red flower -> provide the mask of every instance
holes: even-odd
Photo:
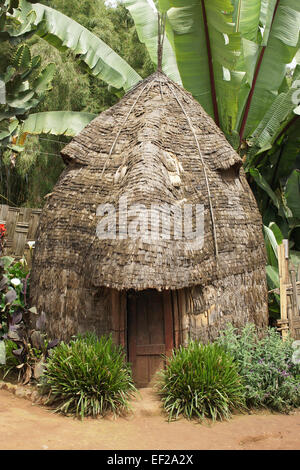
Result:
[[[0,224],[0,236],[1,238],[4,237],[7,230],[8,229],[6,229],[4,224]]]

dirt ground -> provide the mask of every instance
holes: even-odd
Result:
[[[136,404],[135,413],[123,418],[86,419],[82,421],[56,414],[52,410],[16,396],[5,390],[0,390],[0,450],[135,450],[222,450],[300,450],[300,409],[290,415],[272,414],[268,412],[260,412],[250,415],[235,415],[231,420],[223,422],[200,424],[182,419],[175,422],[168,423],[165,417],[161,415],[159,409],[153,401],[141,398]]]

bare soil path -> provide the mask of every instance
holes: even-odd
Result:
[[[199,425],[184,419],[174,422],[168,423],[165,417],[161,415],[158,405],[148,391],[142,392],[142,399],[138,399],[134,404],[135,413],[125,418],[86,419],[82,421],[55,414],[47,408],[18,397],[5,390],[0,390],[0,450],[50,450],[54,449],[71,450],[198,450],[206,449],[213,450],[223,449],[232,450],[300,450],[300,409],[290,415],[272,414],[268,412],[261,412],[250,415],[235,415],[230,421]]]

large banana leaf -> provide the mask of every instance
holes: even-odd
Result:
[[[282,91],[281,87],[286,73],[286,65],[291,62],[299,47],[300,1],[294,0],[158,0],[161,8],[168,11],[168,17],[173,36],[170,41],[175,50],[179,71],[184,85],[215,119],[227,136],[239,133],[241,138],[249,138],[254,132],[260,136],[262,130],[258,126]],[[273,138],[276,134],[273,120],[271,133]]]
[[[246,137],[252,134],[260,123],[267,111],[272,105],[277,97],[286,73],[286,65],[292,61],[300,45],[299,38],[300,10],[300,2],[297,0],[279,0],[275,1],[262,1],[264,14],[261,18],[266,21],[262,42],[259,61],[254,64],[256,80],[252,83],[252,88],[246,108],[246,117],[241,135],[241,137]]]
[[[295,105],[292,98],[295,91],[292,87],[285,92],[279,93],[270,107],[260,121],[257,127],[248,140],[248,144],[253,147],[248,153],[247,165],[250,165],[252,157],[272,147],[275,139],[284,126],[293,116]],[[300,79],[300,66],[297,66],[294,72],[293,81]]]
[[[24,122],[21,130],[21,134],[44,134],[65,135],[73,137],[79,133],[86,125],[94,119],[98,115],[83,112],[59,111],[53,111],[51,112],[44,112],[31,114]]]
[[[72,19],[56,10],[38,3],[32,5],[24,0],[21,0],[22,9],[26,9],[28,13],[33,10],[36,15],[35,24],[37,27],[36,33],[45,40],[60,50],[71,49],[77,57],[88,66],[92,74],[100,78],[110,85],[118,89],[122,88],[126,91],[135,85],[142,79],[134,69],[114,51],[98,37]]]
[[[175,50],[178,66],[184,87],[189,90],[227,134],[234,128],[239,104],[239,88],[246,72],[236,69],[241,53],[241,34],[237,32],[234,22],[235,9],[230,0],[160,0],[162,8],[168,9],[168,19],[173,31],[172,43]]]
[[[135,25],[140,41],[145,44],[147,48],[153,63],[157,65],[158,29],[158,12],[155,7],[149,4],[148,0],[123,0],[123,3],[130,13],[135,23]],[[182,84],[176,61],[175,55],[169,40],[166,36],[163,45],[163,51],[162,70],[173,80],[180,84]]]

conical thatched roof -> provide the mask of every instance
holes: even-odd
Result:
[[[66,272],[74,272],[82,277],[83,283],[120,289],[177,289],[194,285],[206,284],[230,275],[254,271],[264,265],[265,257],[261,218],[255,200],[247,183],[240,158],[229,144],[221,131],[190,94],[175,84],[163,74],[157,72],[139,84],[118,103],[91,122],[61,153],[67,166],[45,207],[41,218],[33,271],[33,275],[38,277],[42,269],[53,277],[58,266]],[[126,195],[128,207],[140,203],[149,211],[152,204],[167,204],[173,207],[182,207],[186,204],[203,204],[205,209],[204,222],[204,243],[201,249],[189,244],[186,239],[165,238],[161,236],[155,241],[144,238],[100,239],[95,233],[101,217],[96,214],[98,206],[107,203],[116,207],[118,235],[119,200]]]

